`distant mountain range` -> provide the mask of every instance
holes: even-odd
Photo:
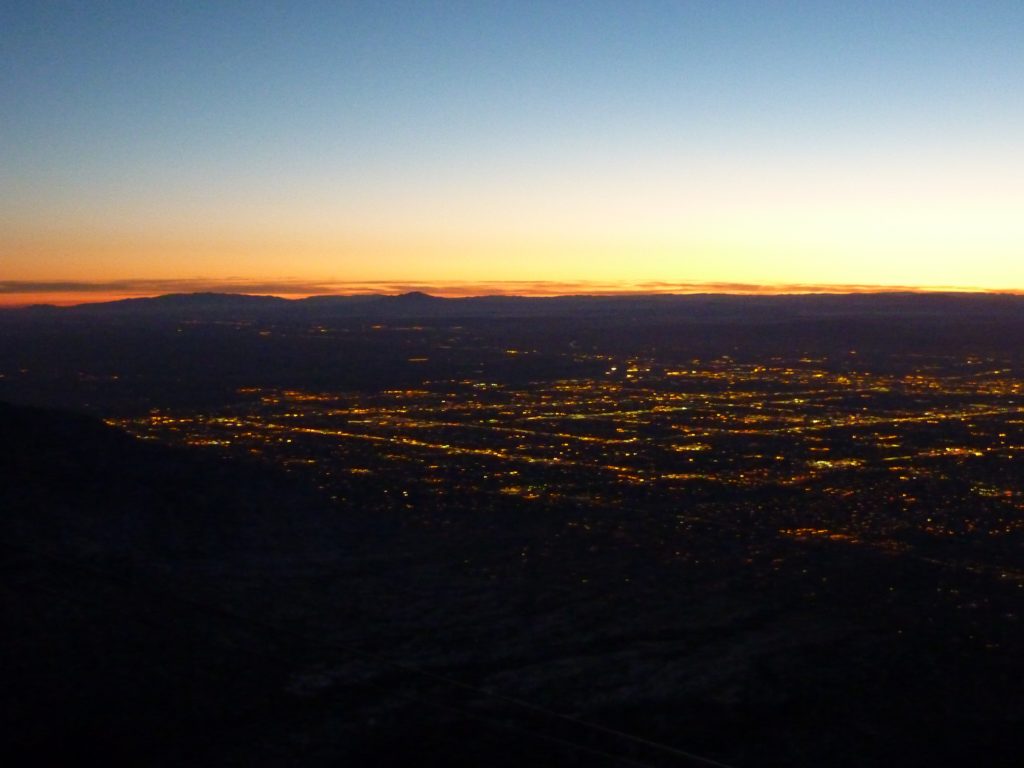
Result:
[[[177,293],[148,298],[136,298],[63,307],[39,305],[5,312],[25,316],[138,317],[189,319],[286,319],[309,320],[354,317],[377,319],[584,317],[623,315],[633,317],[676,317],[693,320],[778,319],[800,317],[900,316],[937,317],[972,316],[990,318],[1024,319],[1024,296],[1005,294],[942,293],[892,293],[760,295],[706,294],[664,295],[575,295],[552,297],[534,297],[501,295],[455,298],[443,298],[416,291],[397,295],[327,295],[291,300],[273,296],[226,293]]]

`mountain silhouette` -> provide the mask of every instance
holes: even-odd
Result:
[[[862,318],[951,318],[1024,319],[1024,296],[1001,294],[887,292],[847,294],[740,295],[729,294],[577,295],[542,297],[501,295],[451,298],[435,296],[418,290],[396,295],[327,295],[288,300],[273,296],[224,293],[175,294],[62,307],[43,305],[5,312],[39,316],[114,317],[245,320],[311,320],[361,316],[369,319],[422,318],[639,317],[710,321],[777,321],[781,319]]]

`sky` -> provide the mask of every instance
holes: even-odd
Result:
[[[517,292],[863,289],[875,286],[1024,291],[1024,2],[653,1],[293,2],[8,2],[0,6],[0,303],[83,300],[194,289],[225,289],[293,295],[428,287],[438,293]]]

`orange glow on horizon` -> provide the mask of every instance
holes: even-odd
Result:
[[[314,296],[393,295],[417,291],[444,298],[462,298],[486,296],[516,296],[539,298],[576,295],[615,296],[719,294],[756,296],[779,295],[903,293],[969,293],[999,295],[1024,295],[1024,289],[999,289],[957,286],[849,285],[811,284],[753,284],[726,282],[694,283],[674,283],[655,281],[636,283],[604,283],[593,281],[511,281],[507,282],[430,284],[413,281],[384,281],[303,283],[288,281],[256,283],[255,282],[198,280],[138,281],[139,287],[131,287],[132,281],[123,281],[121,286],[81,283],[68,290],[65,283],[49,292],[39,283],[32,283],[32,290],[20,291],[16,282],[0,283],[0,308],[17,308],[35,305],[71,306],[140,298],[150,298],[166,294],[206,292],[271,296],[293,300]]]

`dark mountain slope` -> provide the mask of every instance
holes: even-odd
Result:
[[[0,534],[3,554],[0,711],[15,765],[247,765],[598,766],[623,764],[609,754],[651,766],[690,766],[690,760],[509,702],[510,697],[738,766],[1018,765],[1024,738],[1018,701],[1024,643],[1017,579],[832,541],[806,542],[774,536],[741,495],[719,497],[702,521],[681,531],[675,516],[629,509],[610,515],[572,504],[538,508],[480,502],[446,510],[402,511],[404,526],[382,524],[394,514],[329,513],[306,492],[262,467],[230,464],[134,441],[94,421],[66,414],[5,407],[0,409]]]
[[[87,555],[134,564],[179,562],[191,558],[216,558],[219,563],[242,564],[287,556],[299,550],[307,558],[312,546],[325,544],[325,527],[338,530],[322,501],[294,482],[263,465],[231,463],[198,454],[140,441],[89,417],[69,412],[16,407],[0,403],[0,506],[5,510],[2,522],[9,545],[42,548],[65,555]]]
[[[0,585],[3,637],[0,643],[0,716],[7,735],[7,764],[128,765],[195,762],[220,731],[257,714],[284,684],[286,667],[293,662],[276,638],[234,617],[235,603],[272,607],[281,596],[282,575],[328,559],[347,547],[341,526],[317,498],[267,468],[226,463],[138,441],[99,422],[71,413],[0,406],[0,537],[4,577]]]

